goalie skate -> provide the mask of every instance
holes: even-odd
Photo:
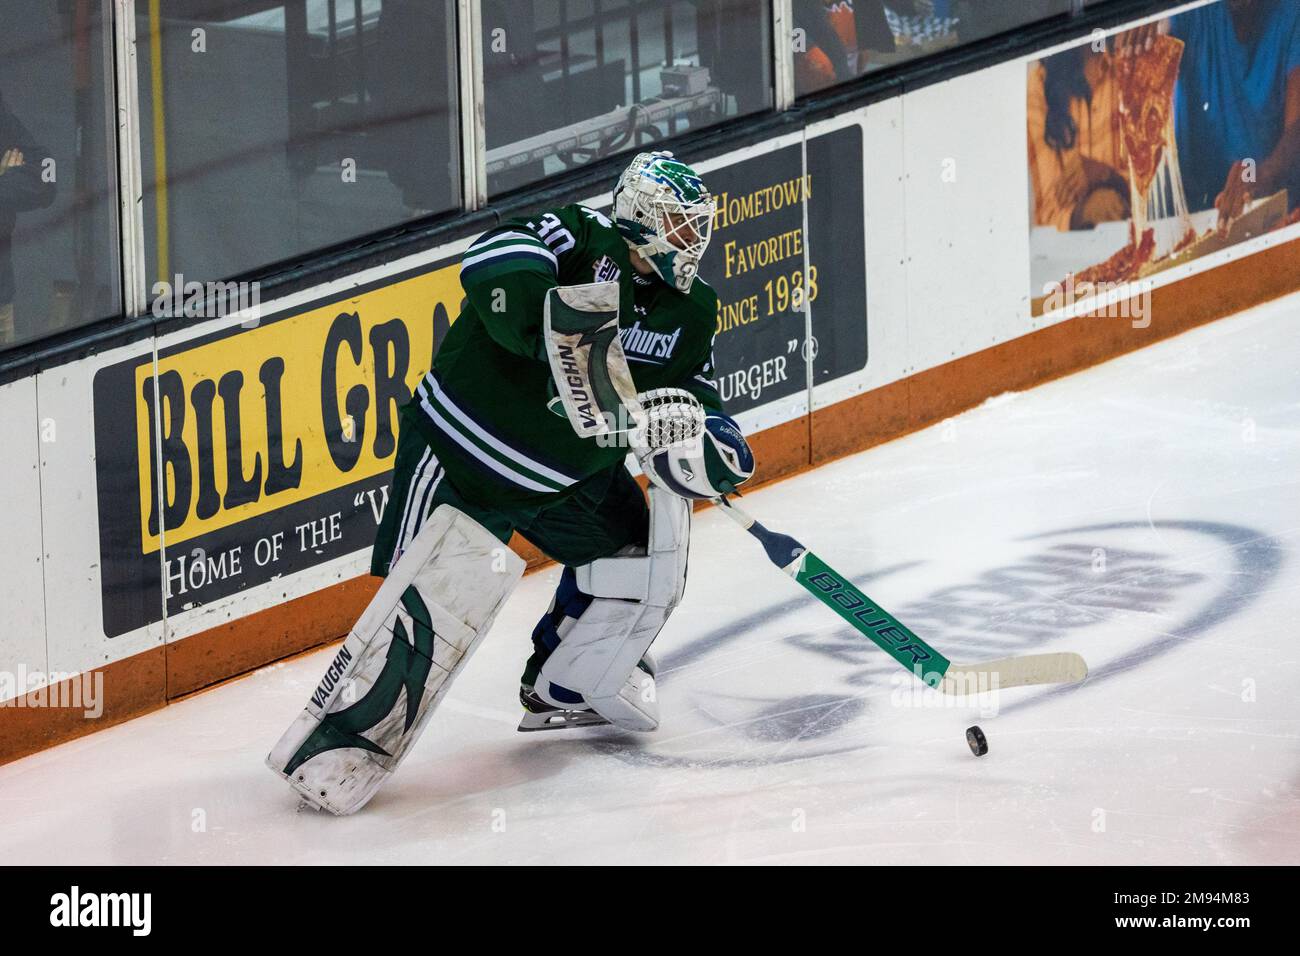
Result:
[[[541,699],[532,687],[523,684],[520,693],[520,701],[525,711],[516,731],[527,732],[568,729],[582,727],[609,725],[609,721],[591,709],[566,710],[549,704]]]
[[[612,722],[588,707],[563,708],[544,701],[531,684],[522,683],[520,689],[520,701],[524,709],[524,714],[517,728],[517,732],[528,732],[608,725]],[[648,651],[637,667],[652,678],[658,668],[654,658]]]

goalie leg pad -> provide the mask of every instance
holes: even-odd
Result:
[[[553,706],[573,707],[573,697],[566,690],[581,696],[592,709],[621,728],[649,732],[659,725],[653,677],[637,667],[683,595],[687,565],[690,513],[688,501],[656,488],[650,488],[649,542],[645,553],[600,559],[575,569],[578,589],[593,598],[540,668],[537,693]]]
[[[417,534],[343,644],[309,702],[267,757],[268,766],[286,779],[305,801],[339,815],[355,812],[369,800],[405,756],[523,574],[525,562],[466,514],[444,504],[437,508]]]

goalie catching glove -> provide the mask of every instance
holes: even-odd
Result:
[[[663,388],[642,393],[638,398],[646,417],[645,425],[634,434],[634,450],[643,471],[655,485],[686,499],[712,499],[732,493],[753,475],[755,462],[751,449],[735,421],[722,413],[707,413],[697,399],[683,389]]]

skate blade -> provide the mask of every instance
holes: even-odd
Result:
[[[516,732],[529,732],[570,729],[580,727],[608,725],[610,721],[591,711],[569,711],[557,710],[544,713],[535,713],[526,710]]]

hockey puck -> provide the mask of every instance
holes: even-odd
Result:
[[[975,756],[982,756],[988,753],[988,743],[984,733],[979,726],[971,726],[966,731],[966,740],[970,749]]]

